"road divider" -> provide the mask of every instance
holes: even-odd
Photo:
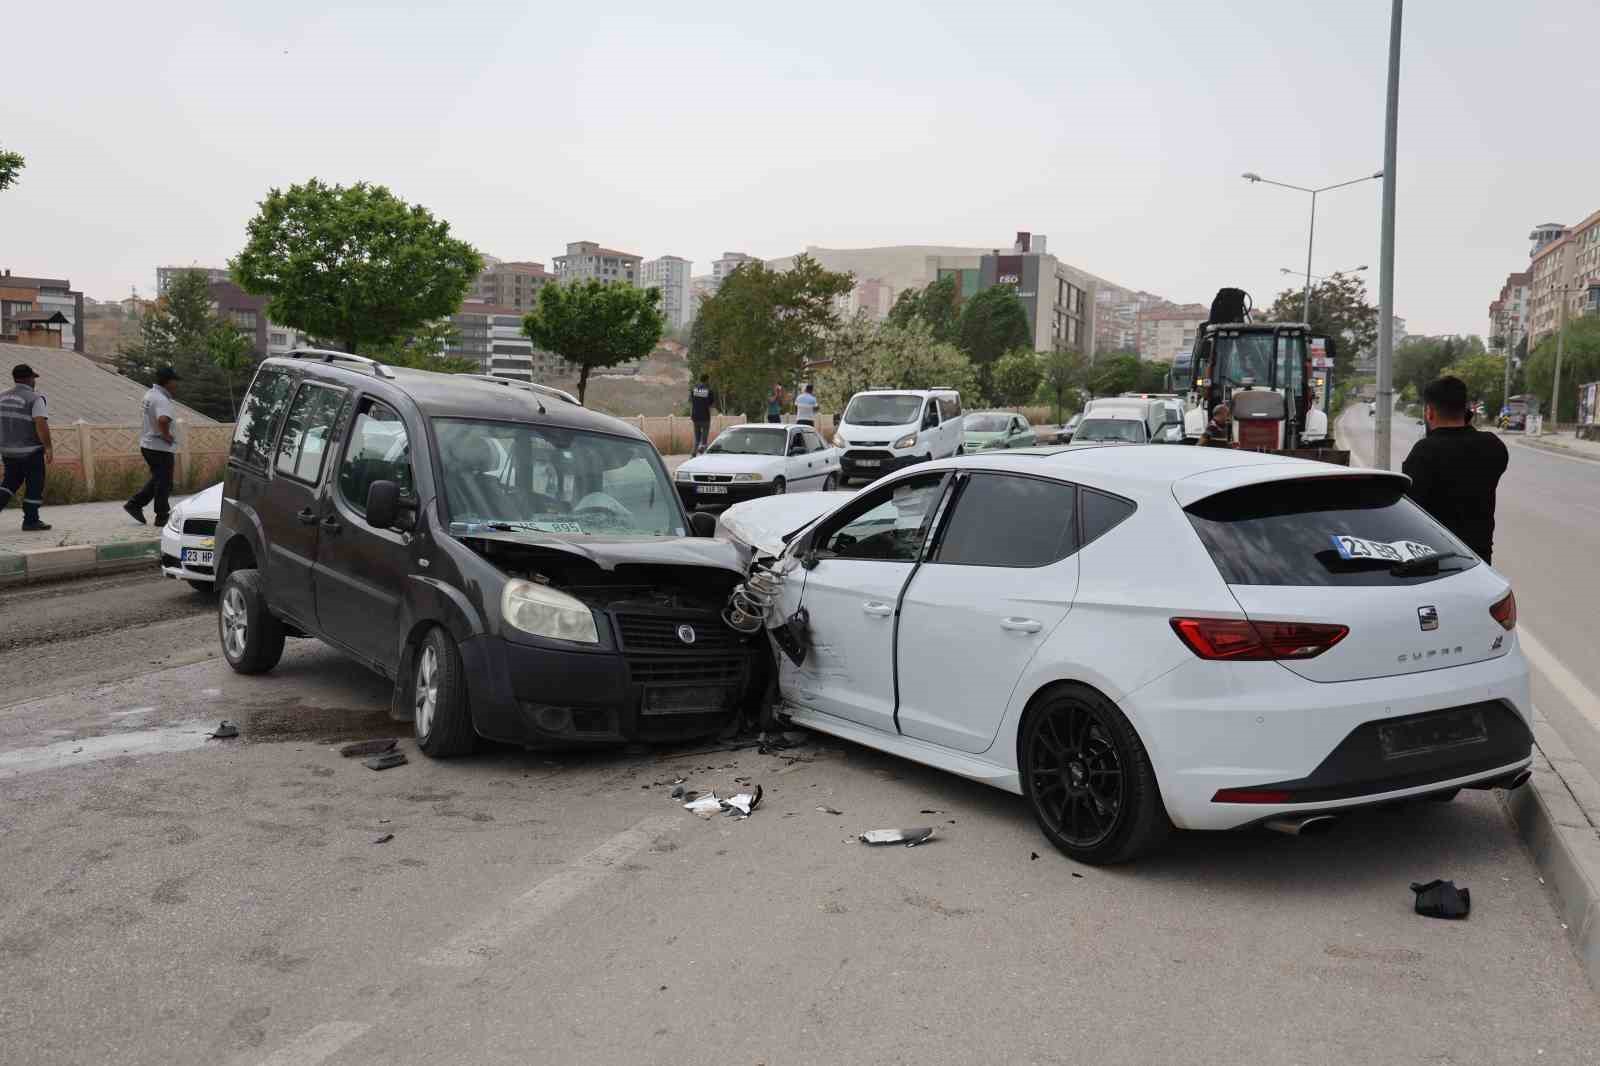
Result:
[[[49,544],[21,549],[0,549],[0,586],[41,581],[67,579],[144,568],[157,569],[160,557],[159,539],[98,544],[70,545]]]

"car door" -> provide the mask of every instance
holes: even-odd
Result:
[[[788,491],[806,491],[814,487],[809,480],[811,473],[811,464],[800,428],[791,427],[785,437],[784,446],[784,457],[782,468]]]
[[[1034,444],[1032,432],[1025,421],[1019,417],[1014,416],[1011,423],[1011,429],[1008,447],[1013,448],[1028,447]]]
[[[925,401],[921,425],[921,435],[924,452],[934,459],[941,458],[954,453],[945,449],[945,435],[941,430],[941,421],[938,401],[934,398],[930,398]]]
[[[260,512],[267,546],[263,563],[268,601],[276,612],[314,631],[315,617],[313,575],[322,517],[319,506],[320,483],[326,455],[346,389],[323,383],[308,381],[301,383],[292,400],[278,440],[273,469]]]
[[[964,752],[980,753],[991,746],[1017,683],[1029,662],[1070,610],[1078,583],[1077,489],[1072,484],[1041,477],[980,472],[960,475],[936,540],[905,591],[897,640],[898,727],[905,735]]]
[[[839,453],[838,449],[830,447],[814,429],[805,429],[803,432],[808,448],[816,464],[818,479],[814,487],[821,490],[830,474],[837,476],[840,469]]]
[[[391,674],[398,664],[402,591],[410,573],[411,537],[400,530],[373,527],[366,521],[366,500],[371,484],[382,479],[398,483],[403,499],[416,499],[410,438],[405,422],[394,408],[371,396],[358,399],[335,476],[331,476],[325,492],[315,575],[316,603],[319,627],[331,639]]]
[[[810,640],[805,661],[797,667],[787,656],[779,655],[781,692],[800,709],[817,712],[886,733],[895,732],[894,633],[899,596],[918,561],[947,475],[937,473],[903,477],[865,492],[838,513],[824,520],[800,547],[808,568],[794,571],[785,582],[785,611],[804,606],[810,620]]]

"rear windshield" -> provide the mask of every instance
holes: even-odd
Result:
[[[1188,507],[1185,512],[1227,583],[1242,585],[1299,586],[1403,585],[1430,581],[1477,565],[1477,559],[1443,527],[1403,495],[1403,482],[1394,478],[1348,477],[1265,483],[1212,496]],[[1436,568],[1408,574],[1394,574],[1395,557],[1385,546],[1404,559],[1453,552],[1463,557],[1439,560]]]

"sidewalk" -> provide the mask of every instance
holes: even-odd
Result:
[[[1518,433],[1501,433],[1507,440],[1554,453],[1594,461],[1600,461],[1600,442],[1582,440],[1569,433],[1550,433],[1535,437]]]
[[[160,527],[153,525],[138,526],[122,509],[122,503],[114,501],[55,506],[45,503],[41,517],[54,528],[44,533],[20,531],[21,511],[15,504],[0,512],[0,585],[148,567],[154,572],[159,556]],[[174,505],[181,497],[173,496]]]

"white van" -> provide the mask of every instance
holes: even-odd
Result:
[[[1145,422],[1146,427],[1145,440],[1167,443],[1166,427],[1173,422],[1182,423],[1181,410],[1173,407],[1168,399],[1145,396],[1119,396],[1091,400],[1085,410],[1085,417],[1134,416]]]
[[[853,478],[869,479],[921,462],[964,453],[964,420],[959,392],[953,389],[937,388],[925,390],[870,390],[854,394],[839,417],[832,443],[841,450],[841,479],[846,486]]]

